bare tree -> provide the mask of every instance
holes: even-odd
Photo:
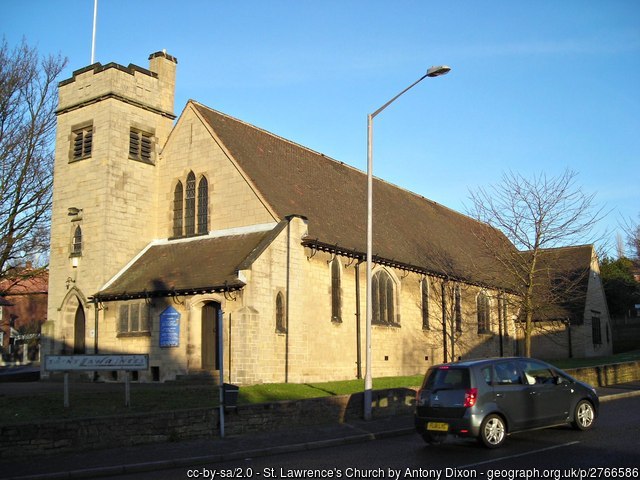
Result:
[[[604,216],[603,209],[594,207],[594,194],[586,194],[576,183],[576,173],[567,169],[559,177],[551,177],[541,174],[528,179],[519,174],[511,172],[503,174],[500,182],[486,189],[481,188],[476,192],[470,192],[471,206],[468,214],[501,231],[519,249],[500,248],[488,237],[486,241],[487,253],[493,258],[501,273],[510,277],[511,289],[520,300],[519,309],[524,329],[524,355],[530,356],[534,317],[543,305],[557,301],[568,290],[575,288],[577,281],[572,277],[570,282],[560,282],[557,278],[549,279],[548,263],[542,261],[543,250],[550,248],[578,244],[593,243],[597,240],[590,237],[595,225]],[[545,298],[540,298],[540,291],[545,292]]]
[[[640,264],[640,223],[634,223],[631,219],[625,223],[624,228],[625,232],[627,235],[627,243],[631,250],[631,254],[635,261]]]
[[[28,46],[24,39],[19,46],[10,49],[4,38],[0,44],[0,278],[7,278],[17,271],[30,275],[39,275],[38,269],[19,269],[28,261],[46,258],[48,251],[54,148],[55,110],[57,103],[57,86],[55,81],[68,61],[59,56],[40,57],[36,49]],[[14,281],[20,281],[19,275]]]

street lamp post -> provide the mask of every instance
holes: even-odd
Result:
[[[386,108],[403,94],[423,80],[428,77],[435,77],[443,75],[450,71],[450,67],[445,65],[430,67],[425,75],[409,86],[367,117],[367,230],[366,265],[366,342],[365,353],[366,357],[365,372],[364,407],[364,420],[371,420],[372,396],[372,376],[371,367],[372,363],[371,340],[372,312],[373,312],[372,299],[372,265],[373,261],[372,254],[373,228],[372,230],[373,204],[372,188],[373,180],[372,174],[373,166],[372,138],[373,132],[373,119]]]

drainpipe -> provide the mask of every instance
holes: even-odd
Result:
[[[99,312],[99,308],[98,301],[94,299],[94,354],[98,354],[98,328]]]
[[[446,310],[446,287],[447,279],[441,283],[442,307],[442,321],[443,343],[443,361],[445,364],[448,360],[448,353],[447,330],[446,323],[447,319]]]
[[[503,324],[505,321],[504,308],[504,304],[505,300],[503,294],[501,293],[498,298],[498,310],[499,316],[498,314],[499,326],[499,351],[500,357],[504,357],[503,334]]]
[[[98,301],[94,298],[94,354],[98,354],[98,332],[99,308]],[[94,382],[98,380],[98,372],[94,371],[93,378]]]
[[[290,278],[291,256],[291,222],[293,217],[288,217],[287,230],[287,242],[286,265],[286,282],[285,305],[285,337],[285,383],[289,383],[289,335],[290,323],[289,314],[290,292]]]

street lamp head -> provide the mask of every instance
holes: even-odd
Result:
[[[445,65],[440,65],[442,66],[433,66],[429,68],[426,74],[427,77],[435,77],[447,74],[451,69],[450,67]]]

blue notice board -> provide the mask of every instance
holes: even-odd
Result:
[[[170,306],[163,311],[160,315],[160,326],[159,347],[178,347],[180,339],[180,313],[172,307]]]

